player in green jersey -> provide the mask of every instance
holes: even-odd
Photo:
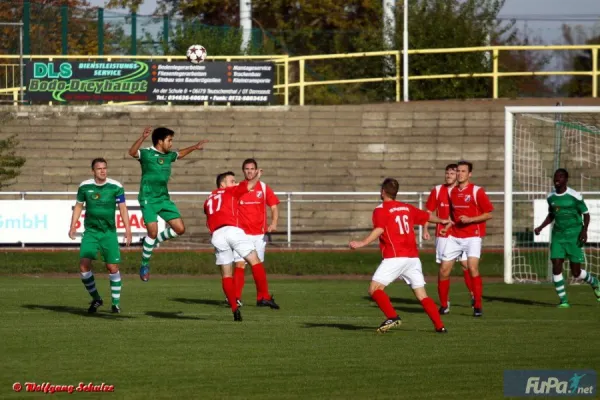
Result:
[[[101,253],[109,273],[112,303],[112,312],[120,313],[121,278],[118,266],[121,262],[120,251],[115,222],[115,205],[117,205],[125,227],[125,242],[128,247],[131,243],[132,237],[129,221],[128,210],[126,206],[123,186],[118,182],[107,177],[107,161],[102,158],[96,158],[91,163],[93,178],[82,182],[78,188],[76,204],[73,209],[69,233],[69,237],[74,240],[76,236],[77,225],[85,204],[84,229],[80,249],[80,271],[82,281],[93,299],[88,310],[89,313],[95,313],[98,307],[103,306],[103,301],[96,288],[92,268],[92,260],[96,260],[97,252]]]
[[[553,268],[553,280],[556,291],[560,299],[559,308],[569,308],[569,305],[562,272],[565,259],[569,260],[572,276],[590,284],[598,301],[600,301],[600,289],[598,279],[590,273],[580,267],[585,261],[583,246],[587,241],[587,233],[590,220],[588,209],[580,193],[568,187],[568,171],[562,168],[557,170],[554,175],[555,190],[547,197],[549,208],[548,215],[541,225],[534,230],[535,235],[539,235],[542,229],[553,222],[551,241],[550,256]]]
[[[138,199],[147,231],[143,244],[142,259],[139,274],[142,281],[149,281],[149,262],[156,244],[182,235],[186,230],[178,208],[170,198],[167,185],[171,175],[171,165],[176,161],[183,158],[195,150],[202,150],[208,141],[203,140],[191,146],[178,151],[171,151],[173,138],[175,134],[173,130],[163,127],[159,127],[153,130],[149,126],[130,148],[128,153],[131,157],[135,158],[140,162],[142,173]],[[158,220],[159,216],[167,222],[169,227],[162,232],[158,233]],[[140,149],[141,145],[150,134],[152,134],[152,147]]]

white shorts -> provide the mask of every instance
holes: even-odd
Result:
[[[211,240],[211,244],[215,247],[216,265],[222,265],[231,264],[234,260],[234,251],[244,257],[249,255],[255,249],[252,242],[242,229],[232,226],[226,226],[216,230],[212,235]]]
[[[435,245],[436,247],[436,263],[440,264],[442,260],[443,254],[448,238],[446,237],[436,237]],[[461,256],[460,257],[455,260],[457,261],[465,261],[467,260],[467,256],[466,252],[462,252]]]
[[[401,277],[406,283],[410,285],[412,289],[420,288],[425,286],[425,282],[422,270],[421,260],[417,258],[395,257],[397,258],[393,258],[383,259],[383,260],[373,275],[372,280],[382,284],[386,286]]]
[[[442,261],[454,261],[465,252],[468,258],[472,257],[476,258],[480,258],[482,245],[482,237],[457,238],[450,235],[447,239],[445,246],[442,253]]]
[[[267,242],[265,233],[258,235],[246,235],[250,239],[254,246],[259,258],[261,262],[264,262],[265,251]],[[245,260],[241,257],[238,253],[234,251],[234,262],[240,262]]]

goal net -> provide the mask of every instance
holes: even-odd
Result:
[[[506,107],[505,136],[505,229],[504,236],[505,274],[504,279],[506,283],[545,282],[551,280],[552,273],[549,252],[552,226],[546,227],[539,236],[534,235],[534,228],[542,223],[548,212],[547,196],[554,188],[553,180],[554,170],[565,167],[569,174],[568,186],[582,194],[590,213],[591,220],[588,231],[588,243],[584,246],[585,260],[585,269],[596,275],[600,274],[600,107],[558,107]],[[569,264],[566,260],[563,272],[572,284],[576,282],[570,275]]]

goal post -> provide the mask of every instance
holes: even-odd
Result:
[[[600,106],[520,106],[505,108],[504,210],[504,282],[508,284],[533,282],[537,283],[549,281],[551,277],[551,268],[549,259],[550,233],[551,227],[547,227],[541,235],[535,237],[533,230],[547,214],[546,196],[553,190],[552,176],[557,167],[569,170],[569,187],[582,194],[590,211],[591,220],[588,232],[588,244],[583,248],[586,259],[585,268],[596,274],[600,272]],[[569,274],[567,261],[563,273]]]

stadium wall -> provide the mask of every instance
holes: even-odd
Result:
[[[382,178],[394,176],[401,182],[401,191],[428,191],[442,180],[444,165],[462,158],[474,162],[473,181],[491,191],[503,191],[504,133],[504,107],[508,105],[555,105],[561,99],[530,99],[525,100],[440,101],[344,106],[272,107],[112,106],[52,106],[0,107],[0,139],[16,133],[20,141],[18,153],[26,157],[27,162],[15,184],[4,190],[19,191],[76,191],[80,182],[90,177],[90,160],[96,157],[105,157],[109,163],[109,176],[123,183],[127,191],[137,191],[140,178],[140,166],[126,154],[145,126],[168,126],[176,131],[174,148],[184,148],[201,139],[211,140],[204,151],[193,153],[174,165],[170,191],[209,191],[213,189],[215,176],[222,171],[232,170],[241,177],[241,162],[253,156],[264,170],[264,180],[277,191],[377,191]],[[311,245],[342,244],[370,229],[371,210],[376,203],[294,203],[292,210],[293,242]],[[209,243],[202,208],[203,198],[175,197],[181,209],[189,234],[186,240],[178,240],[179,244]],[[490,222],[488,246],[500,246],[502,242],[502,205],[497,203],[497,218]],[[280,232],[271,237],[276,244],[285,242],[285,204],[281,204]],[[564,99],[563,105],[583,105],[598,104],[595,99]]]

